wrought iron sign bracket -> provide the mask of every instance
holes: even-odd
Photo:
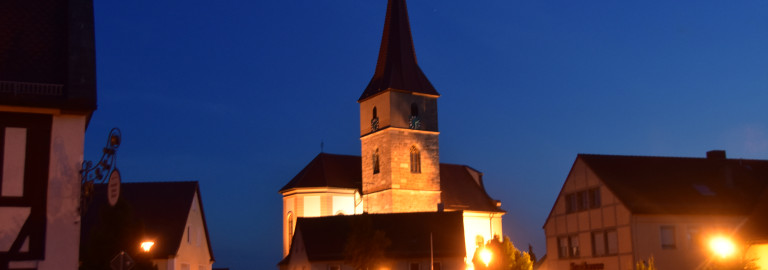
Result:
[[[113,128],[109,133],[106,145],[103,149],[103,153],[99,162],[94,165],[91,161],[84,161],[80,170],[81,178],[81,191],[80,212],[81,216],[85,215],[88,206],[93,198],[94,186],[95,182],[100,184],[105,182],[110,178],[113,173],[117,172],[116,161],[116,152],[121,142],[121,131],[117,128]]]

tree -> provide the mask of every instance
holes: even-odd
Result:
[[[121,199],[113,206],[106,206],[101,209],[98,214],[99,220],[90,232],[89,242],[81,244],[80,250],[81,270],[100,269],[110,269],[110,263],[113,258],[122,251],[126,252],[135,262],[134,270],[157,270],[157,268],[152,262],[150,257],[139,252],[139,242],[144,234],[144,224],[135,216],[132,208],[128,203]],[[92,212],[96,209],[90,209]]]
[[[646,261],[638,261],[636,264],[636,269],[639,270],[657,270],[653,256],[652,256]]]
[[[352,218],[351,225],[352,229],[345,245],[345,263],[352,266],[355,270],[366,269],[374,269],[385,261],[385,253],[386,249],[391,243],[383,231],[374,229],[371,218],[367,213]]]
[[[517,249],[507,235],[502,240],[497,236],[496,236],[487,242],[484,247],[480,247],[476,250],[473,258],[473,262],[475,269],[510,270],[531,270],[533,267],[533,262],[528,252],[523,252]],[[480,253],[484,249],[488,249],[492,254],[492,258],[487,267],[480,259]]]

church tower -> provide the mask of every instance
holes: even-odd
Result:
[[[379,55],[374,76],[357,102],[360,104],[360,123],[362,170],[362,185],[365,210],[370,213],[389,213],[437,211],[441,202],[437,110],[437,99],[439,95],[417,64],[409,23],[405,0],[389,0]]]

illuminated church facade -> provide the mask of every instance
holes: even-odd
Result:
[[[283,259],[293,255],[292,242],[296,241],[297,225],[302,219],[329,217],[341,215],[423,213],[457,212],[461,214],[464,238],[464,263],[470,265],[477,246],[495,236],[502,236],[502,217],[505,213],[500,202],[491,198],[485,190],[482,173],[466,165],[442,164],[439,158],[439,138],[437,100],[440,95],[417,65],[408,18],[405,0],[389,0],[380,51],[374,75],[358,100],[360,108],[360,128],[361,150],[360,156],[352,156],[321,153],[280,190],[283,197]]]

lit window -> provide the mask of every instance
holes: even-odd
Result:
[[[377,147],[374,152],[372,157],[373,167],[373,174],[378,174],[380,171],[379,151]]]
[[[414,146],[412,146],[410,152],[410,168],[412,173],[421,173],[420,164],[420,151]]]
[[[663,249],[676,249],[675,228],[674,226],[661,226],[660,231],[661,241],[661,245]]]

